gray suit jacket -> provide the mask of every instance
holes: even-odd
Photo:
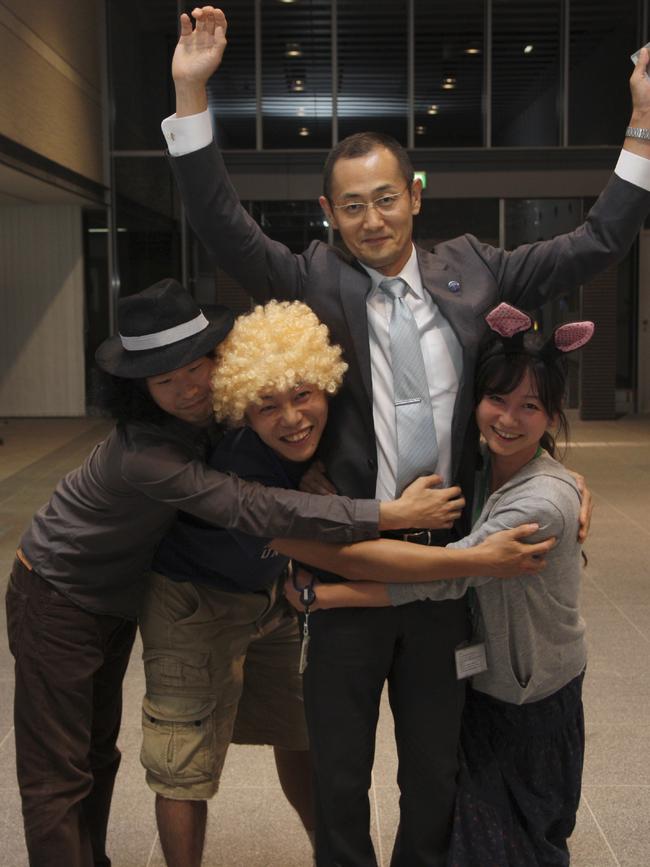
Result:
[[[376,473],[376,449],[373,423],[371,370],[365,300],[371,284],[367,272],[342,252],[316,240],[301,255],[291,253],[284,245],[270,240],[242,207],[215,144],[190,154],[170,159],[191,225],[217,264],[241,284],[257,300],[263,303],[272,298],[304,300],[329,327],[334,341],[342,345],[349,368],[344,387],[331,406],[331,420],[321,449],[330,475],[341,492],[356,497],[374,497]],[[479,346],[487,331],[483,315],[502,300],[529,310],[541,306],[552,297],[575,288],[621,258],[629,248],[650,206],[650,193],[613,176],[581,227],[552,240],[524,246],[510,252],[483,244],[470,234],[440,244],[431,252],[417,248],[423,284],[453,328],[463,348],[463,375],[454,413],[452,473],[467,495],[471,494],[477,442],[477,435],[473,417],[473,378]],[[457,281],[462,288],[456,293],[449,290],[449,281]]]

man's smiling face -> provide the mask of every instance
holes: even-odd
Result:
[[[312,458],[317,448],[327,421],[328,411],[328,400],[323,390],[309,384],[300,384],[284,391],[276,390],[260,395],[260,403],[253,403],[248,406],[245,416],[247,422],[264,443],[285,459],[299,462],[306,461]]]
[[[411,255],[413,218],[421,209],[421,182],[415,179],[410,188],[395,156],[386,147],[376,147],[364,156],[338,159],[332,169],[330,199],[321,196],[320,203],[331,225],[338,230],[348,250],[362,263],[388,276],[394,276],[400,272]],[[389,208],[383,212],[371,202],[381,205],[383,197],[394,197]],[[340,207],[355,203],[371,205],[360,209]]]

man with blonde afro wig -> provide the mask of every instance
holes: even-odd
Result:
[[[271,393],[284,393],[307,383],[327,395],[334,395],[339,389],[348,365],[341,359],[341,348],[329,343],[329,330],[303,302],[282,302],[272,301],[264,306],[258,306],[249,314],[238,317],[228,337],[217,349],[217,366],[213,377],[214,409],[217,420],[240,425],[244,419],[249,420],[250,410],[259,409]]]
[[[158,549],[140,622],[148,687],[144,702],[142,759],[150,787],[156,792],[158,823],[168,864],[199,865],[202,855],[208,799],[215,794],[229,743],[272,744],[282,790],[299,815],[313,845],[313,814],[311,798],[311,766],[305,722],[299,666],[300,644],[296,618],[280,592],[288,559],[271,550],[265,540],[210,525],[182,512]],[[228,340],[219,347],[213,383],[215,415],[231,427],[214,447],[210,466],[274,487],[295,488],[306,464],[314,455],[327,420],[328,396],[338,391],[347,367],[339,347],[329,344],[328,330],[304,303],[272,302],[238,318]],[[169,658],[173,658],[175,677],[169,677]]]

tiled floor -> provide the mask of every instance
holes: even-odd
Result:
[[[590,561],[585,573],[584,608],[589,628],[590,660],[585,689],[588,735],[583,799],[572,847],[574,867],[648,867],[650,857],[650,419],[626,419],[604,423],[573,423],[573,445],[566,462],[586,475],[597,502],[592,531],[586,550]],[[212,867],[305,867],[310,864],[309,848],[298,822],[279,791],[270,749],[238,747],[230,750],[220,793],[211,804],[205,866]],[[17,539],[34,510],[47,498],[58,478],[81,460],[106,427],[103,422],[88,420],[12,421],[0,427],[5,443],[0,449],[0,574],[5,582]],[[143,684],[141,663],[136,649],[127,677],[121,746],[124,756],[116,787],[110,832],[110,847],[114,867],[160,867],[164,864],[156,835],[151,796],[139,765],[139,707]],[[0,643],[0,864],[15,867],[26,865],[15,776],[11,714],[12,664],[4,638]],[[381,866],[388,866],[397,813],[394,755],[389,711],[385,707],[381,717],[372,799],[375,841]],[[0,631],[5,632],[4,608],[0,611]]]

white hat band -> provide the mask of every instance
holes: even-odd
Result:
[[[165,330],[147,335],[129,336],[119,335],[123,346],[126,350],[137,351],[162,347],[182,340],[202,331],[210,324],[202,312],[196,317],[189,321]]]

